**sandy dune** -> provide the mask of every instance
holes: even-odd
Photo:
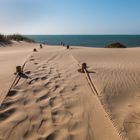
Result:
[[[0,73],[0,94],[1,92],[0,105],[1,103],[2,98],[3,100],[2,96],[3,96],[2,94],[6,92],[8,87],[9,87],[11,82],[15,76],[12,74],[15,72],[15,68],[17,65],[21,65],[30,54],[32,51],[34,46],[35,47],[37,46],[34,44],[23,42],[22,43],[14,42],[14,44],[7,46],[0,46],[0,68],[1,66]]]
[[[84,140],[120,140],[122,139],[119,132],[127,139],[132,140],[136,140],[140,138],[139,131],[139,110],[138,106],[139,96],[139,76],[138,65],[140,49],[139,48],[129,49],[99,49],[74,47],[70,50],[66,50],[62,47],[54,46],[48,46],[36,52],[33,52],[24,69],[25,74],[24,75],[19,82],[7,95],[0,108],[0,139],[5,140]],[[96,97],[90,88],[84,74],[78,72],[78,67],[77,63],[87,62],[88,66],[88,70],[97,90],[100,95]],[[23,54],[24,58],[28,55],[30,51],[28,51]],[[37,47],[35,46],[31,45],[33,47]]]
[[[95,49],[89,48],[78,48],[72,50],[72,53],[79,62],[87,62],[90,71],[96,72],[94,73],[90,73],[95,84],[101,96],[100,98],[106,109],[110,114],[112,118],[122,134],[127,138],[129,138],[129,140],[136,140],[140,139],[140,132],[139,134],[140,128],[140,118],[139,114],[140,110],[139,104],[140,100],[140,76],[139,78],[140,72],[140,61],[139,63],[140,57],[140,48],[118,49],[105,49],[93,48]]]

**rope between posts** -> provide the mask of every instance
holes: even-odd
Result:
[[[96,89],[89,74],[86,69],[84,69],[85,75],[92,90],[95,96],[96,94],[98,97],[99,94]]]
[[[93,94],[98,96],[99,95],[100,95],[97,90],[89,74],[85,68],[84,71],[86,78],[93,93]],[[81,66],[77,59],[71,54],[71,55],[74,60],[78,65],[81,69]]]
[[[17,73],[15,78],[10,87],[7,93],[8,94],[13,87],[16,86],[21,77],[19,77],[21,76]],[[27,60],[26,60],[23,65],[22,68],[23,71],[24,69],[24,68],[27,62]]]

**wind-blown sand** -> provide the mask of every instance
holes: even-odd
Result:
[[[14,44],[7,46],[0,46],[0,94],[1,92],[0,105],[3,98],[3,95],[1,94],[5,94],[5,93],[9,87],[15,76],[12,74],[14,73],[16,69],[15,69],[17,65],[20,65],[24,63],[25,59],[29,56],[33,49],[36,45],[34,44],[23,42],[22,43],[14,42]]]
[[[140,61],[139,63],[140,57],[140,48],[115,49],[110,49],[88,48],[78,48],[72,51],[73,55],[81,62],[87,62],[90,71],[94,71],[96,73],[90,73],[94,82],[101,96],[100,98],[105,107],[107,111],[109,111],[112,118],[115,122],[116,126],[119,128],[120,132],[124,135],[126,139],[132,140],[136,140],[140,139],[140,105],[139,107],[140,99]]]
[[[0,74],[3,73],[4,78],[0,80],[3,84],[3,80],[9,81],[9,78],[5,76],[9,73],[9,77],[12,74],[15,66],[23,61],[31,53],[31,55],[27,62],[24,69],[25,75],[13,89],[8,94],[5,98],[0,108],[0,139],[5,140],[85,140],[121,140],[120,132],[127,139],[132,140],[136,140],[140,138],[139,129],[139,85],[139,58],[140,48],[126,49],[105,49],[73,47],[69,51],[60,46],[47,46],[42,49],[38,49],[38,52],[31,52],[32,49],[38,46],[36,45],[27,45],[31,48],[29,50],[25,48],[26,52],[18,55],[19,52],[16,50],[17,57],[20,58],[16,62],[11,59],[10,54],[7,53],[7,60],[5,55],[0,58],[0,62],[7,67],[14,67],[8,72],[10,73],[0,70]],[[84,74],[78,72],[79,67],[78,67],[77,63],[87,62],[88,66],[88,71],[99,94],[99,96],[97,96],[92,92]],[[0,83],[0,87],[6,87],[5,85]],[[14,47],[10,49],[15,51]],[[3,60],[4,60],[8,63],[6,64]]]

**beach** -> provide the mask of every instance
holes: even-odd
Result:
[[[42,49],[39,48],[39,44],[35,43],[28,43],[22,42],[20,43],[14,42],[12,46],[0,47],[0,62],[1,66],[0,73],[0,99],[1,103],[0,110],[0,139],[5,140],[82,140],[136,140],[140,139],[139,129],[140,127],[139,105],[140,97],[140,85],[139,87],[140,79],[139,77],[140,73],[140,67],[139,63],[140,57],[140,48],[110,49],[112,48],[95,48],[71,46],[69,50],[62,46],[55,46],[43,45]],[[23,74],[19,81],[12,88],[9,92],[7,92],[9,88],[16,76],[14,74],[16,65],[22,65],[26,62],[24,67]],[[81,67],[82,63],[87,63],[87,72],[95,89],[92,89],[86,76],[86,73],[81,73],[77,70]],[[38,52],[32,52],[35,47]]]
[[[0,75],[0,89],[1,97],[3,96],[2,94],[8,91],[4,91],[7,90],[10,86],[10,85],[12,82],[14,78],[15,77],[14,72],[16,72],[16,66],[21,65],[22,65],[30,54],[30,52],[31,54],[34,46],[35,48],[35,44],[34,44],[23,42],[21,43],[15,42],[12,44],[7,45],[3,46],[0,46],[0,62],[1,66]],[[0,105],[2,101],[1,100],[4,98],[0,98],[0,103]]]

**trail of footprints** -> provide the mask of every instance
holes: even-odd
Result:
[[[68,124],[71,120],[73,116],[70,110],[71,106],[77,101],[69,96],[70,93],[65,93],[65,90],[75,92],[77,85],[68,86],[69,83],[65,83],[65,78],[68,78],[68,75],[59,72],[57,68],[57,64],[56,64],[51,60],[48,62],[39,63],[39,60],[36,60],[32,57],[30,60],[34,67],[34,68],[31,72],[27,73],[29,77],[26,81],[17,86],[12,90],[8,94],[1,107],[0,108],[0,140],[11,140],[19,138],[19,139],[36,140],[57,140],[55,139],[62,140],[73,140],[73,136],[70,133],[70,128],[68,128]],[[67,135],[66,136],[62,135],[64,131]]]

